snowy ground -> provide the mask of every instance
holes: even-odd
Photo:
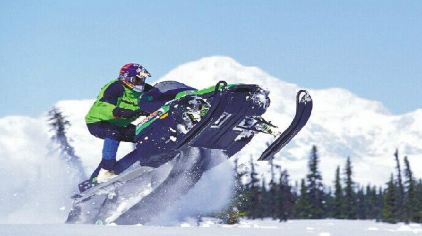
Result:
[[[392,224],[378,223],[371,221],[329,220],[293,220],[286,223],[282,223],[271,220],[244,220],[240,224],[232,225],[226,225],[216,224],[211,220],[205,220],[198,226],[193,223],[185,223],[175,226],[122,226],[110,225],[106,226],[98,225],[77,225],[55,224],[27,224],[23,225],[17,224],[0,225],[0,235],[4,236],[29,235],[34,236],[43,235],[99,235],[103,236],[114,235],[123,235],[127,236],[136,235],[146,235],[150,236],[161,235],[171,236],[172,235],[232,235],[230,236],[269,235],[274,236],[278,235],[295,236],[344,236],[363,236],[414,235],[422,235],[422,226],[417,224]]]

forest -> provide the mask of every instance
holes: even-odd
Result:
[[[289,178],[288,170],[270,162],[271,168],[271,178],[267,180],[259,177],[262,173],[257,172],[256,163],[251,156],[250,166],[244,170],[240,168],[237,160],[235,160],[234,171],[236,182],[236,190],[230,206],[223,214],[228,223],[235,223],[240,216],[255,219],[268,217],[282,221],[290,219],[322,219],[326,218],[339,219],[371,219],[390,223],[405,222],[422,222],[422,180],[414,177],[408,157],[400,158],[398,150],[390,157],[395,159],[396,166],[385,186],[361,185],[353,180],[353,164],[350,157],[347,158],[343,167],[338,166],[333,174],[336,178],[330,187],[323,183],[321,171],[319,167],[320,158],[317,146],[312,146],[307,166],[308,172],[298,183],[292,184]]]

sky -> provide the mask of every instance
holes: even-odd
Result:
[[[204,57],[217,55],[232,57],[243,65],[256,66],[276,77],[303,87],[320,89],[338,87],[347,89],[361,97],[382,102],[394,114],[409,112],[422,107],[422,1],[247,1],[226,1],[222,0],[204,1],[113,1],[109,0],[95,1],[74,0],[70,1],[0,1],[0,116],[17,115],[37,116],[45,112],[59,100],[70,99],[94,99],[103,85],[116,77],[121,66],[129,62],[141,63],[150,71],[154,79],[158,79],[178,65]]]

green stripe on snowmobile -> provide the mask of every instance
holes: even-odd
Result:
[[[170,108],[169,105],[164,105],[158,110],[156,115],[151,119],[141,124],[136,127],[136,135],[137,135],[142,132],[145,128],[149,126],[155,121],[161,117],[163,115],[168,112]]]
[[[214,91],[216,86],[212,86],[207,88],[199,90],[191,90],[179,92],[174,99],[177,100],[188,95],[202,95],[215,92]],[[162,115],[169,111],[170,107],[167,105],[165,105],[161,107],[159,111],[163,110],[160,114],[158,114],[153,118],[144,123],[141,124],[137,126],[136,131],[136,135],[137,135],[142,132],[145,128],[149,126],[155,121]],[[236,87],[236,84],[230,84],[226,87],[229,89],[232,89]],[[220,84],[219,89],[220,89],[224,86]],[[203,111],[205,114],[209,111]]]

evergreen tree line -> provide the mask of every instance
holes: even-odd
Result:
[[[368,185],[366,186],[360,185],[353,180],[353,166],[349,157],[342,170],[339,165],[335,171],[335,180],[332,187],[323,185],[321,172],[319,168],[319,155],[316,146],[313,146],[310,154],[307,176],[294,186],[290,184],[288,172],[270,161],[271,169],[271,178],[267,181],[263,178],[259,178],[255,162],[251,159],[249,171],[240,170],[237,162],[235,160],[236,192],[228,214],[231,222],[235,222],[236,217],[242,216],[254,219],[270,217],[284,222],[290,219],[320,219],[324,218],[347,219],[373,219],[390,223],[403,222],[422,222],[422,179],[416,180],[410,167],[408,157],[403,158],[404,167],[402,171],[398,150],[395,152],[396,170],[391,176],[385,187]],[[244,181],[246,176],[249,181]]]

